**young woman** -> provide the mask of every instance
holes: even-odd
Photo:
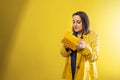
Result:
[[[77,11],[79,12],[75,12],[72,16],[73,20],[72,31],[74,32],[70,33],[79,38],[81,38],[80,43],[76,45],[76,48],[78,49],[74,50],[71,49],[65,45],[62,46],[64,47],[62,47],[60,52],[62,56],[66,58],[67,61],[66,62],[62,78],[66,80],[98,80],[96,64],[96,60],[98,59],[98,53],[97,55],[99,48],[99,42],[98,35],[94,32],[90,30],[89,25],[89,21],[88,17],[86,13],[82,11]]]

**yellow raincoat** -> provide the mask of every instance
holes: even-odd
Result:
[[[87,44],[86,48],[85,48],[82,50],[78,50],[77,53],[76,60],[77,58],[76,63],[76,69],[75,76],[74,80],[98,80],[97,71],[96,65],[96,61],[98,58],[99,45],[99,41],[98,37],[96,33],[92,31],[89,31],[91,32],[86,35],[84,35],[84,40]],[[71,60],[70,53],[71,55],[71,50],[70,50],[67,52],[64,47],[62,47],[60,52],[62,56],[66,58],[65,68],[64,69],[63,73],[62,78],[66,80],[72,80],[71,64]]]

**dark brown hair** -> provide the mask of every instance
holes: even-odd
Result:
[[[82,11],[77,11],[79,12],[75,12],[72,16],[73,17],[75,15],[81,16],[80,17],[82,21],[82,24],[83,34],[88,34],[90,31],[89,27],[90,25],[89,19],[86,13]]]

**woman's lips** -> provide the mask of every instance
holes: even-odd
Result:
[[[75,29],[78,29],[78,27],[75,27]]]

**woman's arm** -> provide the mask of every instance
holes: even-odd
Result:
[[[62,48],[61,46],[60,54],[64,57],[68,57],[71,53],[71,49],[67,48],[67,49],[63,46]]]
[[[86,59],[92,62],[92,61],[96,61],[98,58],[98,53],[100,44],[99,39],[97,35],[96,34],[94,38],[90,38],[92,39],[91,45],[87,44],[86,43],[86,47],[84,49],[77,51],[80,53],[84,56],[86,57]],[[92,34],[92,36],[93,36],[93,35]]]

